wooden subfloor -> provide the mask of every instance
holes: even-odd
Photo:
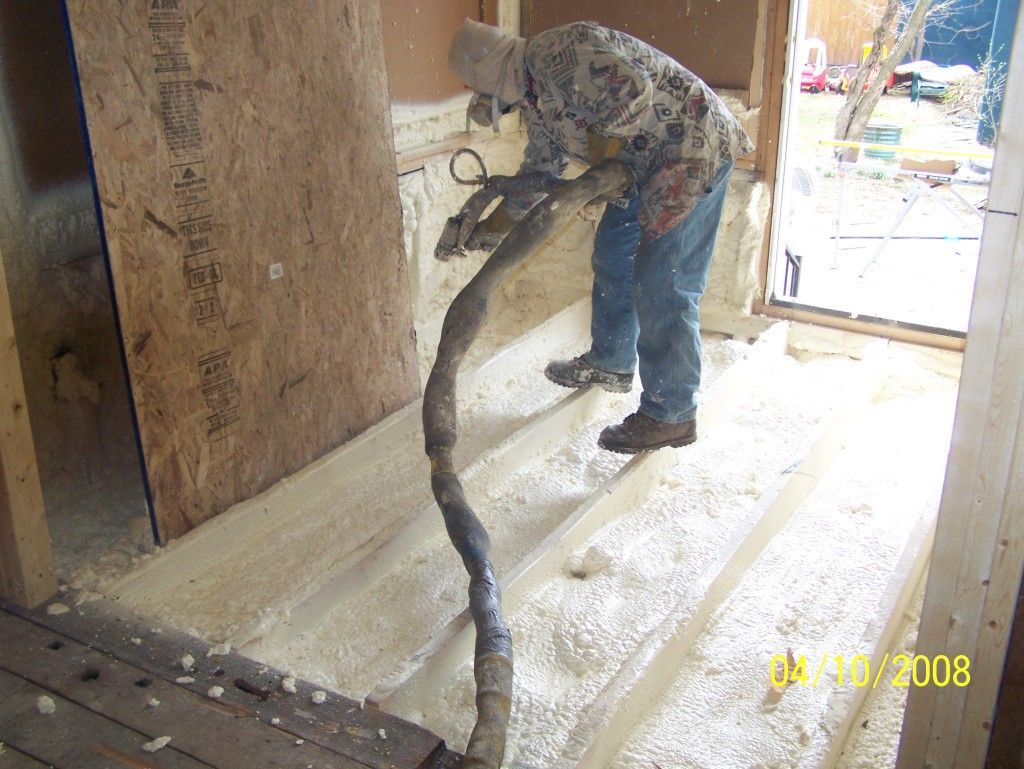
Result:
[[[58,615],[26,611],[0,603],[0,769],[37,769],[48,766],[60,769],[258,769],[450,769],[459,761],[439,737],[419,727],[329,691],[323,704],[312,701],[316,685],[299,680],[294,695],[281,688],[283,674],[235,653],[207,655],[211,646],[191,636],[149,625],[106,604],[90,603]],[[147,752],[142,746],[166,735],[171,741],[155,752]],[[53,713],[42,713],[38,704],[43,696],[54,702]],[[181,662],[186,653],[195,659],[194,668],[186,672]]]

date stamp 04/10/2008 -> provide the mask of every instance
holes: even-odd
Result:
[[[877,687],[886,677],[887,667],[892,669],[891,685],[895,687],[953,686],[962,688],[971,684],[970,657],[962,654],[954,657],[898,654],[891,656],[887,652],[880,664],[873,665],[869,656],[860,654],[849,657],[825,653],[818,659],[808,660],[805,655],[794,656],[792,650],[772,656],[769,668],[770,683],[774,689],[783,689],[794,684],[812,687],[820,685],[831,686]]]

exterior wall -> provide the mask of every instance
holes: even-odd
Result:
[[[922,58],[940,65],[966,64],[975,68],[987,57],[993,34],[993,25],[998,7],[1001,12],[1012,12],[1017,4],[1016,0],[960,0],[937,18],[931,18],[926,25]],[[1013,16],[1005,28],[1009,38],[1013,28]],[[913,5],[908,0],[904,0],[905,5]],[[1010,50],[1007,43],[1005,54]]]

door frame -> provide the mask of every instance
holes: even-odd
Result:
[[[790,302],[773,302],[769,286],[774,266],[772,262],[773,244],[780,234],[781,200],[785,193],[784,174],[785,139],[790,129],[791,116],[786,108],[792,102],[790,93],[796,82],[795,54],[806,13],[806,0],[768,0],[765,20],[765,54],[758,148],[755,157],[755,167],[763,173],[765,182],[769,187],[769,225],[765,230],[759,267],[759,284],[750,312],[773,318],[806,323],[948,350],[964,351],[965,339],[905,323],[883,320],[855,318],[844,312],[793,306]]]

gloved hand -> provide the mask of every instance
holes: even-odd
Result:
[[[587,129],[587,151],[589,164],[593,166],[604,160],[616,158],[624,146],[624,140],[617,137],[603,136],[595,132],[591,127]]]
[[[506,210],[503,204],[499,204],[491,214],[477,224],[466,243],[466,249],[471,250],[491,251],[498,246],[508,232],[512,229],[516,222]]]
[[[587,151],[589,163],[593,166],[607,159],[615,159],[623,148],[625,143],[622,138],[604,136],[597,133],[591,128],[587,129]],[[604,203],[622,197],[622,191],[613,190],[590,202],[587,207],[591,209],[591,214]]]

